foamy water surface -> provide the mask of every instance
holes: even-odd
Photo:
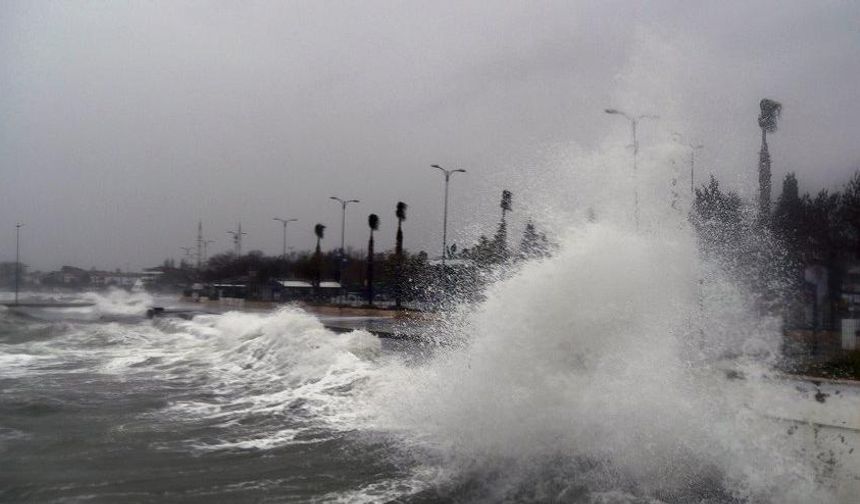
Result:
[[[0,315],[0,499],[9,502],[288,502],[582,502],[605,503],[685,502],[852,502],[859,483],[860,393],[855,386],[786,380],[773,370],[780,357],[779,323],[753,315],[741,290],[722,280],[706,281],[700,292],[698,278],[722,279],[717,267],[702,263],[692,241],[681,235],[656,239],[603,223],[574,228],[554,257],[517,266],[489,289],[486,302],[465,306],[422,331],[428,336],[409,342],[387,342],[361,330],[343,334],[331,333],[316,317],[292,307],[265,313],[236,313],[150,321],[141,316],[152,301],[143,294],[85,295],[95,306],[45,318],[4,309]]]

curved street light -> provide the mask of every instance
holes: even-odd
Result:
[[[695,188],[694,190],[695,183],[694,174],[695,152],[704,148],[704,144],[686,143],[683,141],[683,137],[680,133],[674,132],[673,135],[673,140],[678,143],[690,149],[690,179],[691,197],[695,197]]]
[[[466,173],[466,170],[462,169],[454,169],[448,170],[436,164],[431,165],[431,167],[441,170],[444,174],[445,186],[444,195],[443,218],[442,256],[442,271],[446,286],[447,288],[446,261],[446,256],[448,255],[447,244],[447,226],[448,204],[449,184],[451,176],[455,173]]]
[[[341,243],[339,252],[340,258],[338,262],[338,281],[341,282],[343,262],[345,261],[345,215],[348,204],[353,203],[360,203],[360,200],[354,199],[343,199],[336,196],[330,196],[330,199],[339,202],[342,207]]]

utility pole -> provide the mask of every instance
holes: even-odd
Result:
[[[637,127],[640,120],[645,119],[659,119],[659,116],[650,114],[644,114],[636,116],[632,116],[618,109],[605,109],[606,114],[620,115],[624,117],[630,122],[632,134],[633,162],[634,196],[634,218],[637,232],[639,228],[639,204],[638,181],[638,174],[637,169],[639,146],[637,136]]]
[[[19,294],[19,281],[21,267],[20,266],[20,245],[19,247],[20,239],[20,228],[24,226],[24,225],[20,223],[16,223],[16,249],[15,272],[15,296],[14,301],[16,305],[18,304]]]
[[[444,193],[443,220],[442,255],[442,272],[445,291],[447,295],[447,281],[446,258],[448,254],[447,245],[447,224],[448,204],[449,184],[451,175],[455,173],[466,173],[466,170],[462,169],[457,169],[447,170],[436,164],[430,166],[440,170],[444,173],[445,188]]]

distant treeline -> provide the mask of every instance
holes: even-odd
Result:
[[[383,249],[379,252],[364,253],[352,249],[323,252],[320,245],[325,236],[325,226],[316,224],[317,246],[315,251],[291,252],[285,255],[269,256],[257,250],[238,256],[232,252],[217,254],[205,261],[199,271],[189,262],[180,262],[178,268],[173,260],[166,260],[160,269],[163,273],[159,281],[162,286],[180,286],[198,282],[211,284],[230,283],[260,285],[276,280],[296,279],[316,284],[325,280],[338,280],[347,291],[367,293],[369,303],[374,293],[393,300],[408,301],[438,298],[443,291],[462,297],[472,297],[478,294],[486,279],[486,274],[500,264],[548,255],[553,247],[546,235],[531,221],[527,223],[520,239],[513,245],[509,245],[506,216],[512,209],[512,193],[504,190],[501,199],[501,219],[492,238],[481,236],[473,246],[458,249],[456,245],[449,246],[445,252],[447,283],[444,279],[439,259],[433,260],[424,250],[417,253],[409,252],[404,246],[403,223],[406,219],[406,203],[398,202],[396,210],[398,229],[396,241],[390,250],[373,243],[373,232],[379,227],[379,218],[374,213],[368,216],[370,236],[367,251]]]
[[[749,281],[765,308],[779,306],[783,312],[793,306],[792,301],[804,302],[801,298],[811,290],[810,281],[803,276],[810,266],[817,266],[827,273],[827,291],[824,309],[826,324],[831,325],[838,316],[845,315],[846,305],[842,298],[843,285],[850,268],[856,265],[860,248],[860,172],[858,172],[838,191],[821,190],[816,194],[800,193],[797,179],[794,173],[787,174],[772,213],[764,215],[751,204],[742,200],[736,193],[724,191],[712,175],[709,182],[696,190],[690,219],[698,233],[703,252],[720,261],[726,269]]]

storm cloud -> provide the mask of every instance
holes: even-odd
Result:
[[[543,175],[551,152],[600,150],[608,143],[625,144],[625,125],[602,112],[612,106],[661,114],[660,127],[643,128],[643,145],[666,141],[677,129],[707,145],[699,157],[700,184],[711,171],[741,193],[752,194],[756,176],[758,100],[768,95],[786,106],[779,131],[770,138],[776,189],[785,172],[796,171],[803,191],[839,186],[860,166],[860,103],[857,86],[860,69],[860,4],[853,2],[642,2],[203,2],[191,1],[89,2],[5,1],[0,12],[0,261],[14,256],[14,223],[24,221],[24,261],[41,270],[67,264],[86,267],[139,269],[182,254],[179,247],[192,245],[199,219],[215,253],[231,248],[226,232],[240,222],[248,233],[243,249],[280,253],[281,229],[272,217],[295,217],[287,240],[298,250],[312,247],[315,222],[328,224],[327,248],[336,247],[341,208],[328,196],[361,199],[348,215],[347,243],[359,249],[366,236],[365,217],[373,211],[383,218],[377,248],[393,247],[395,203],[400,199],[410,204],[405,240],[409,249],[436,251],[440,242],[442,180],[429,164],[469,170],[452,184],[451,234],[455,242],[468,243],[486,222],[497,218],[498,193],[505,187],[515,192],[515,231],[528,216],[529,202],[517,200],[518,188]]]

